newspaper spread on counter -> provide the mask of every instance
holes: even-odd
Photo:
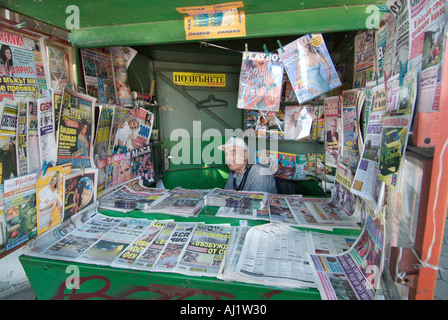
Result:
[[[365,226],[360,236],[350,250],[344,253],[338,255],[326,254],[309,254],[309,260],[313,274],[314,274],[321,297],[325,300],[371,300],[376,298],[380,287],[380,280],[383,266],[384,222],[382,216],[376,216],[373,211],[366,206],[367,213]]]
[[[205,205],[208,206],[229,207],[242,208],[247,208],[259,210],[264,208],[267,200],[267,193],[263,192],[253,192],[241,191],[227,190],[216,188],[209,193],[205,196]]]
[[[75,92],[67,87],[65,87],[62,98],[60,109],[59,128],[57,140],[57,164],[72,163],[73,168],[87,167],[85,168],[96,167],[93,158],[94,118],[94,112],[96,99],[87,95]]]
[[[268,208],[259,210],[247,208],[224,207],[220,207],[216,213],[217,218],[218,217],[229,217],[239,219],[243,219],[264,220],[270,220],[269,212]]]

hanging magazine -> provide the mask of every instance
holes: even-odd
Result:
[[[242,62],[239,84],[237,107],[243,109],[269,111],[278,111],[280,105],[283,71],[283,66],[277,54],[268,54],[261,52],[244,52]]]
[[[28,153],[27,158],[27,162],[28,172],[35,172],[42,168],[41,158],[40,154],[39,143],[38,122],[37,113],[37,102],[35,99],[31,99],[27,98],[27,148]]]
[[[310,34],[297,39],[281,48],[278,49],[278,52],[298,100],[299,104],[306,102],[331,90],[342,85],[324,41],[322,34]]]
[[[314,114],[311,106],[285,106],[285,128],[284,133],[285,139],[289,139],[298,140],[310,137],[311,129],[313,122]]]
[[[139,106],[136,106],[127,114],[124,117],[116,132],[113,142],[113,153],[115,154],[124,153],[134,149],[148,145],[151,135],[154,119],[154,115],[149,111]]]
[[[16,144],[17,172],[19,177],[28,174],[28,163],[27,156],[28,152],[27,143],[27,104],[26,100],[20,100],[19,103],[18,108],[17,123]]]
[[[100,106],[100,112],[98,120],[98,124],[96,128],[96,134],[94,142],[94,148],[93,150],[95,162],[96,164],[100,158],[101,159],[106,158],[108,155],[109,141],[114,111],[114,106]]]
[[[66,87],[63,93],[61,105],[58,136],[57,143],[57,165],[72,163],[73,168],[79,168],[83,166],[88,168],[95,167],[93,160],[93,152],[92,148],[94,133],[94,118],[95,98],[91,97],[87,95],[78,93]]]

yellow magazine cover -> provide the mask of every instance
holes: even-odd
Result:
[[[59,224],[62,220],[64,211],[63,190],[63,176],[70,174],[71,168],[71,163],[48,168],[46,171],[40,171],[36,184],[36,195],[37,217],[37,225],[38,235]]]

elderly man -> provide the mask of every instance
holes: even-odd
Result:
[[[268,167],[263,166],[259,164],[248,164],[248,147],[242,138],[232,137],[224,144],[217,148],[225,153],[225,161],[231,171],[228,180],[224,189],[240,191],[257,191],[271,193],[277,193],[275,181],[273,176]]]

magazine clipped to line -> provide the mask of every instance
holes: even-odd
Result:
[[[37,113],[37,100],[28,98],[26,99],[27,105],[27,162],[28,172],[36,172],[42,168],[39,144],[38,122]]]
[[[28,175],[28,156],[27,133],[27,104],[26,100],[19,100],[18,103],[17,124],[16,141],[16,147],[17,169],[17,175],[19,176]]]
[[[205,196],[205,206],[229,207],[238,208],[242,208],[259,210],[264,209],[266,203],[267,197],[267,193],[263,192],[253,192],[241,191],[227,190],[216,188],[209,193]]]
[[[299,104],[302,104],[333,89],[342,85],[323,38],[322,34],[310,34],[299,38],[292,42],[278,49],[278,53],[298,100]]]
[[[314,113],[311,106],[285,106],[285,130],[284,135],[285,139],[301,140],[310,137],[314,117]]]
[[[60,109],[59,126],[57,142],[57,165],[72,163],[72,168],[96,168],[93,158],[94,118],[95,103],[96,99],[87,95],[75,92],[67,87],[64,88]]]
[[[149,111],[140,106],[136,106],[123,117],[121,122],[117,129],[114,137],[111,136],[110,143],[113,143],[113,154],[125,153],[131,150],[142,147],[148,146],[151,135],[154,119],[154,115]]]
[[[240,109],[271,111],[278,111],[280,106],[283,74],[283,66],[278,55],[273,53],[267,54],[263,52],[243,52],[242,64],[239,82],[239,86],[237,106]]]

